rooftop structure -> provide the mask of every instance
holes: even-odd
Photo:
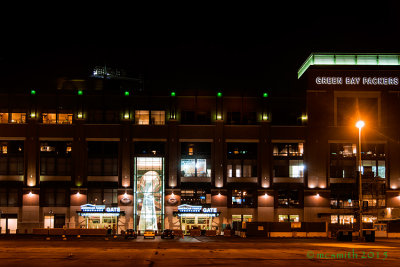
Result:
[[[400,54],[396,53],[379,54],[369,53],[358,53],[354,54],[346,53],[312,53],[303,64],[298,71],[298,79],[302,76],[310,66],[315,65],[353,65],[382,66],[400,66]]]

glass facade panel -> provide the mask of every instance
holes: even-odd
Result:
[[[195,159],[182,159],[181,162],[181,175],[184,177],[194,177],[195,175]]]
[[[135,183],[134,181],[135,200],[134,209],[135,207],[136,224],[135,226],[138,231],[151,230],[162,230],[164,222],[164,159],[160,157],[135,157]]]
[[[211,177],[211,175],[210,160],[204,159],[181,159],[181,176],[184,177]],[[207,165],[209,165],[208,167],[207,169]]]

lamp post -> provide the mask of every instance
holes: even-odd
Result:
[[[358,139],[358,171],[359,191],[359,238],[361,241],[362,237],[362,177],[361,170],[362,166],[361,153],[361,130],[365,125],[364,121],[360,120],[361,121],[357,121],[356,126],[359,130]]]

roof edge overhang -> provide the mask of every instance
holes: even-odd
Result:
[[[298,70],[298,80],[304,74],[309,67],[313,65],[334,66],[347,66],[351,65],[376,66],[400,66],[400,53],[311,53],[310,55]]]

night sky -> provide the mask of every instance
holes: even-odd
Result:
[[[2,89],[21,87],[51,88],[55,77],[86,77],[91,66],[104,64],[125,69],[134,76],[143,75],[145,82],[145,90],[198,89],[224,90],[257,90],[268,91],[274,94],[292,94],[296,89],[297,70],[311,52],[400,52],[399,7],[390,2],[371,5],[365,1],[351,5],[347,2],[334,1],[321,5],[294,4],[289,1],[281,1],[280,4],[253,5],[249,3],[220,5],[199,3],[195,6],[178,4],[153,7],[98,6],[92,9],[73,6],[60,9],[53,7],[52,12],[32,13],[22,13],[17,17],[11,16],[2,26],[2,36],[0,56],[1,85]]]

